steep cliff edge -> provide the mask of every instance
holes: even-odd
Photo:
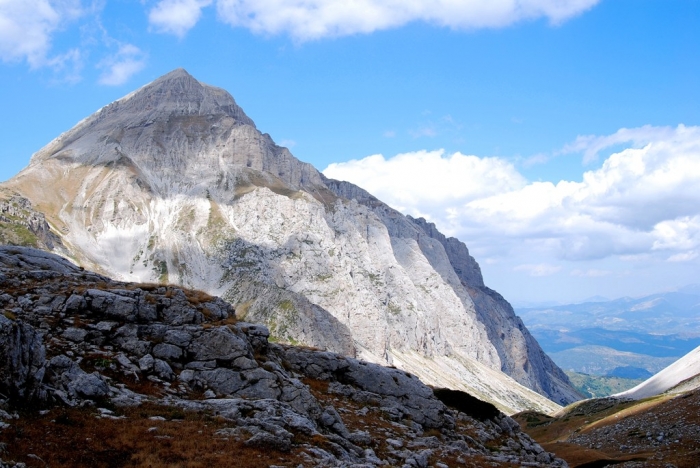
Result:
[[[519,317],[517,317],[511,305],[497,292],[485,286],[479,265],[469,253],[465,244],[454,237],[447,238],[436,229],[435,225],[422,218],[408,218],[423,229],[430,237],[439,241],[443,246],[450,261],[462,284],[474,302],[477,315],[486,328],[490,341],[494,343],[501,358],[502,366],[501,370],[522,384],[548,396],[553,400],[562,403],[575,401],[581,398],[577,391],[573,388],[568,377],[541,348]]]
[[[176,70],[96,112],[35,154],[27,168],[2,186],[26,197],[58,233],[68,255],[83,266],[122,280],[179,284],[224,297],[246,320],[267,324],[274,340],[315,346],[378,363],[396,365],[433,384],[469,391],[509,412],[531,409],[550,412],[559,407],[528,389],[533,389],[562,404],[577,398],[568,381],[549,371],[538,344],[523,330],[511,312],[490,295],[470,292],[483,290],[477,265],[448,242],[446,246],[417,222],[402,215],[360,189],[329,181],[311,166],[295,159],[287,149],[277,146],[268,135],[260,133],[227,92],[198,82],[183,70]]]
[[[422,218],[403,216],[364,190],[348,182],[324,178],[324,182],[336,195],[349,199],[353,199],[373,210],[388,228],[391,236],[398,239],[415,239],[421,250],[430,261],[434,269],[441,274],[467,307],[472,303],[475,316],[496,351],[502,371],[520,383],[562,404],[578,400],[582,397],[572,386],[567,376],[544,352],[529,332],[520,318],[516,316],[511,305],[498,293],[485,286],[479,265],[469,252],[465,244],[457,239],[448,238],[438,231],[435,225]],[[449,268],[445,263],[446,258],[449,262]]]

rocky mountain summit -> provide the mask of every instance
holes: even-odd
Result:
[[[461,241],[444,236],[428,221],[404,216],[353,184],[330,180],[261,133],[227,92],[199,82],[183,70],[175,70],[93,114],[37,152],[26,169],[2,186],[4,191],[42,215],[62,244],[58,251],[81,266],[124,281],[171,283],[217,295],[235,307],[241,319],[266,325],[274,341],[312,346],[380,364],[393,365],[418,376],[426,383],[470,392],[509,413],[529,409],[551,413],[580,397],[563,372],[548,358],[502,296],[485,286],[478,264]]]
[[[169,286],[118,282],[75,266],[61,257],[31,248],[0,246],[0,466],[113,466],[155,464],[200,459],[210,466],[419,466],[566,466],[526,436],[515,422],[491,405],[459,391],[429,388],[412,374],[325,351],[270,343],[268,328],[236,320],[235,310],[223,300],[198,291]],[[65,446],[74,446],[75,458],[66,454]]]

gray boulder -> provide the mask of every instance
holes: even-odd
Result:
[[[45,348],[42,334],[30,325],[18,320],[13,320],[0,313],[0,393],[21,401],[29,401],[42,395],[42,383],[46,369]]]
[[[252,350],[248,341],[236,334],[227,327],[223,326],[206,330],[201,336],[193,340],[188,349],[194,360],[201,361],[215,360],[230,361],[242,356],[252,357]]]

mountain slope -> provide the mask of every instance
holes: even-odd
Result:
[[[549,360],[502,297],[484,286],[478,266],[460,241],[445,238],[430,224],[403,216],[351,184],[328,180],[259,131],[227,92],[198,82],[183,70],[176,70],[93,114],[35,154],[27,168],[2,186],[28,199],[60,236],[64,246],[77,263],[124,280],[172,282],[225,297],[246,320],[267,323],[274,339],[320,347],[373,362],[396,365],[438,384],[447,378],[454,387],[486,394],[490,400],[508,412],[529,408],[552,412],[558,407],[527,388],[533,389],[563,404],[579,398],[561,370]],[[449,373],[429,374],[431,365],[444,361]]]
[[[700,393],[697,389],[678,395],[660,395],[654,398],[639,400],[600,398],[574,403],[552,417],[531,413],[524,413],[514,416],[524,430],[547,450],[551,450],[573,467],[601,467],[606,466],[664,468],[672,466],[680,468],[696,468],[698,464],[698,441],[700,437]]]
[[[630,390],[616,394],[615,397],[623,397],[636,399],[640,399],[660,394],[669,390],[688,380],[692,379],[700,374],[700,346],[672,364]],[[683,392],[689,389],[685,387],[682,387]],[[693,388],[698,388],[698,382],[696,384]]]

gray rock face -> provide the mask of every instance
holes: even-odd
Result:
[[[0,347],[2,359],[0,359],[0,393],[21,401],[30,401],[35,398],[41,396],[42,390],[41,385],[45,371],[45,349],[42,335],[36,330],[24,322],[9,318],[5,315],[0,315]]]
[[[467,306],[472,304],[477,322],[482,326],[486,336],[481,339],[491,344],[497,354],[501,370],[521,384],[538,392],[563,405],[581,398],[564,373],[544,352],[525,326],[520,318],[516,316],[511,306],[501,295],[485,286],[479,265],[469,252],[465,244],[454,238],[447,238],[436,229],[435,225],[422,218],[404,217],[362,189],[349,183],[324,178],[324,182],[338,196],[355,200],[373,210],[388,228],[390,236],[397,239],[414,239],[438,272],[446,277],[446,281]],[[433,244],[430,240],[438,241],[439,245]]]
[[[94,115],[79,124],[71,133],[54,140],[45,150],[35,154],[30,164],[38,164],[46,158],[58,158],[81,165],[108,167],[112,165],[131,168],[137,176],[139,184],[162,197],[185,193],[204,195],[204,187],[228,187],[232,189],[246,177],[230,169],[239,166],[267,173],[295,187],[321,185],[318,173],[311,165],[299,163],[286,148],[278,147],[267,134],[260,134],[253,122],[236,103],[230,94],[219,88],[202,84],[180,68],[160,78],[134,93],[103,108]],[[221,193],[223,197],[230,198],[232,193]]]
[[[428,235],[441,243],[455,272],[472,299],[480,322],[484,324],[490,341],[496,348],[501,358],[501,370],[512,377],[518,382],[543,394],[563,405],[580,399],[581,395],[574,389],[565,373],[546,355],[520,318],[516,316],[512,307],[502,296],[484,285],[480,269],[476,261],[471,257],[465,244],[454,238],[447,238],[436,229],[435,225],[422,218],[415,219],[408,217]]]
[[[176,70],[98,111],[36,153],[25,170],[3,185],[29,200],[61,234],[73,257],[82,265],[124,280],[181,284],[220,296],[237,308],[242,319],[266,324],[274,341],[309,345],[382,364],[396,365],[436,384],[477,391],[510,412],[531,409],[554,411],[557,407],[527,389],[533,389],[563,404],[578,398],[564,374],[546,357],[503,300],[495,300],[485,287],[477,264],[460,241],[445,239],[433,226],[403,216],[356,186],[327,179],[260,132],[227,92],[198,82],[183,70]],[[193,311],[179,293],[149,305],[144,294],[133,295],[127,291],[95,292],[70,305],[75,311],[85,307],[97,314],[110,310],[106,319],[132,322],[160,319],[171,325],[199,324],[209,316],[217,316],[221,304],[210,302],[207,310]],[[124,337],[122,345],[143,356],[153,350],[144,340]]]

